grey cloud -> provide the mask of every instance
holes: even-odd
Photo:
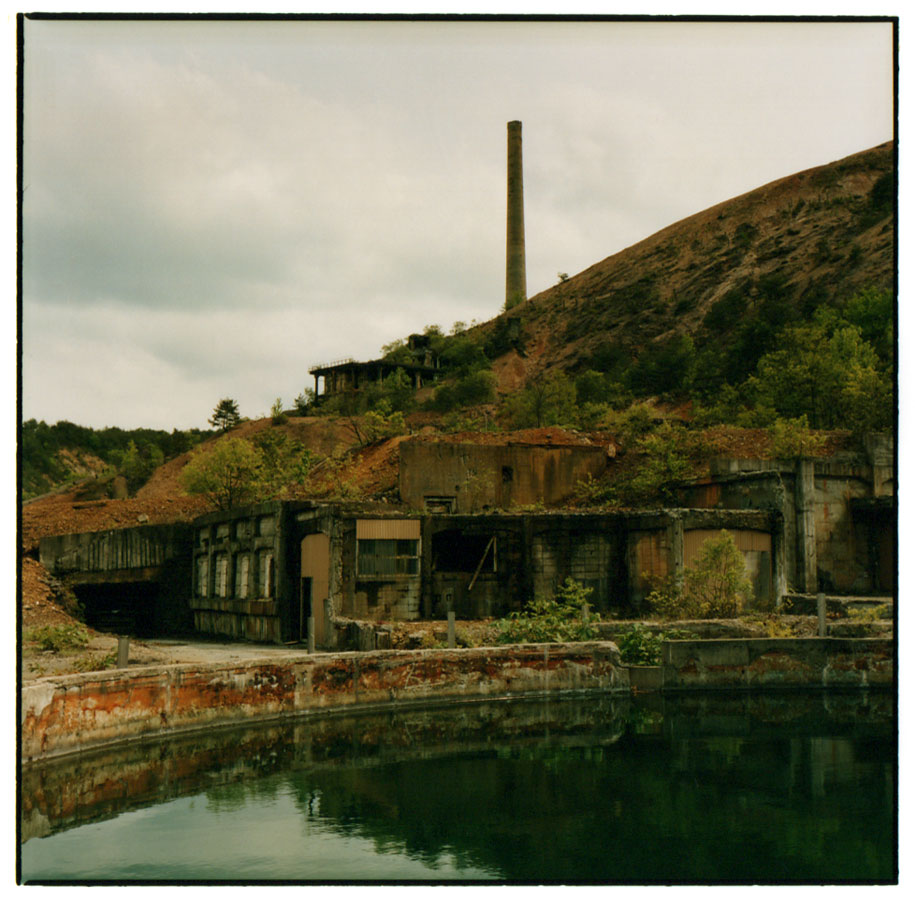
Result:
[[[504,280],[505,122],[523,120],[529,292],[553,285],[557,271],[577,272],[670,223],[782,175],[851,153],[891,137],[892,95],[886,27],[857,29],[647,26],[636,23],[476,23],[97,23],[28,22],[26,41],[24,260],[25,415],[75,418],[90,424],[127,416],[131,396],[156,383],[169,397],[145,408],[137,424],[195,424],[222,393],[265,412],[276,395],[292,397],[308,382],[307,365],[340,356],[371,357],[383,344],[428,325],[489,318],[500,310]]]

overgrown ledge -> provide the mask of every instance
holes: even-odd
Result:
[[[628,671],[621,663],[617,646],[609,641],[561,644],[536,644],[467,649],[298,654],[278,659],[242,661],[231,664],[177,665],[91,673],[42,679],[22,689],[21,752],[24,763],[110,744],[209,727],[275,719],[358,706],[409,705],[446,700],[492,699],[535,693],[594,690],[628,692]]]

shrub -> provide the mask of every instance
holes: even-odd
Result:
[[[696,638],[695,634],[689,631],[677,630],[664,631],[653,633],[647,628],[639,623],[634,623],[629,630],[618,637],[616,641],[620,651],[622,662],[628,665],[658,665],[661,660],[661,647],[664,642],[670,640],[691,640]]]
[[[36,643],[40,649],[55,652],[66,650],[82,649],[88,644],[89,638],[88,630],[81,623],[43,626],[26,632],[26,640]]]
[[[628,665],[656,665],[660,662],[661,646],[663,639],[662,634],[655,634],[639,623],[634,623],[630,629],[618,638],[616,642],[620,652],[622,662]]]
[[[278,425],[287,424],[288,418],[284,412],[283,407],[282,398],[277,397],[271,408],[271,417],[273,425]]]
[[[497,622],[497,641],[504,644],[515,643],[563,642],[591,640],[598,635],[595,626],[600,617],[583,610],[593,589],[584,586],[572,578],[567,578],[553,598],[541,600],[531,600],[522,612],[514,612]]]
[[[75,672],[88,672],[101,671],[115,667],[117,660],[117,651],[106,654],[89,654],[74,661],[72,667]]]
[[[364,438],[368,443],[405,433],[407,429],[403,413],[399,411],[391,412],[386,401],[382,401],[376,409],[368,411],[363,417],[362,428]]]
[[[648,403],[638,402],[631,405],[627,409],[610,415],[605,424],[622,442],[628,448],[653,429],[655,414],[653,409]]]
[[[306,387],[294,400],[294,404],[297,415],[302,416],[309,415],[316,400],[316,395],[314,390]]]
[[[866,608],[858,608],[852,607],[848,609],[848,616],[858,622],[865,623],[870,623],[886,619],[891,617],[889,604],[882,604],[878,606],[873,606]]]
[[[722,529],[719,536],[705,541],[694,566],[686,567],[681,580],[669,579],[662,587],[651,592],[647,599],[648,606],[663,619],[678,619],[733,618],[752,598],[752,587],[746,573],[743,557],[730,533]]]
[[[816,456],[821,451],[825,444],[825,436],[809,430],[806,414],[796,419],[787,419],[777,418],[773,424],[768,428],[771,444],[771,453],[774,458],[781,459]]]

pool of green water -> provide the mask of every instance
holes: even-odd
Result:
[[[460,704],[433,709],[328,717],[238,731],[221,731],[27,768],[21,775],[20,873],[22,881],[127,881],[492,882],[561,884],[785,884],[890,883],[896,879],[896,736],[892,694],[863,690],[849,694],[691,695]]]

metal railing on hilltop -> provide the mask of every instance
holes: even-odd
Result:
[[[317,370],[327,369],[343,365],[355,364],[356,360],[352,358],[345,358],[326,363],[323,363],[312,366],[308,370],[310,374],[314,374]]]

